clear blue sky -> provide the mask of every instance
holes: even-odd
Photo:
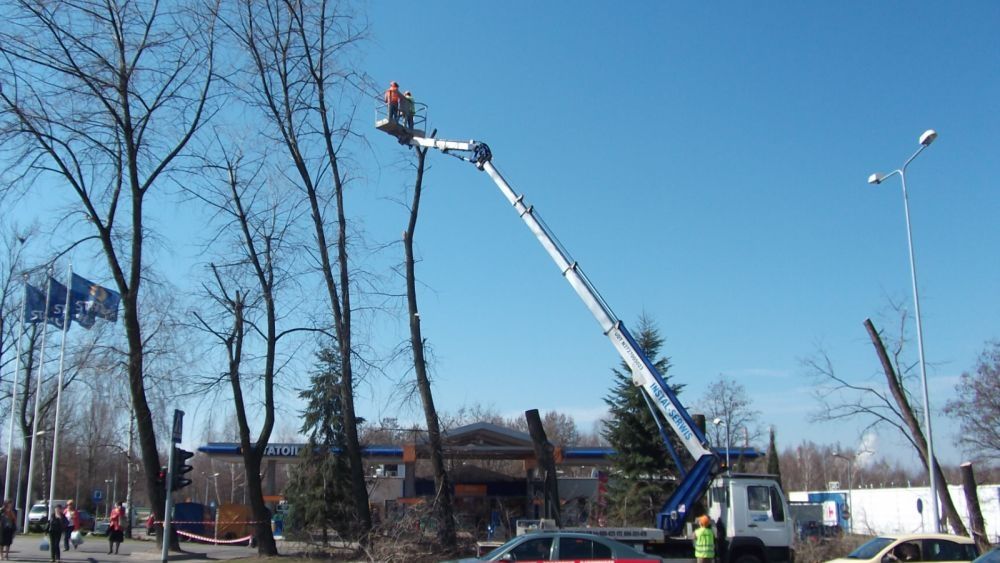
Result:
[[[997,232],[1000,118],[1000,4],[993,2],[768,3],[566,2],[372,2],[366,6],[373,40],[364,47],[363,66],[381,83],[397,80],[430,107],[430,121],[443,138],[484,140],[493,148],[495,164],[540,213],[628,326],[644,312],[658,323],[685,403],[694,403],[712,381],[725,374],[746,387],[785,448],[806,440],[858,444],[857,424],[812,425],[814,383],[799,362],[823,348],[842,375],[856,382],[877,381],[882,375],[861,322],[869,316],[890,333],[896,328],[885,314],[888,298],[912,305],[902,202],[898,178],[876,187],[866,184],[869,173],[897,168],[915,149],[921,132],[934,127],[941,136],[911,167],[908,174],[936,440],[944,461],[959,462],[954,425],[940,413],[960,373],[970,369],[987,340],[1000,338],[1000,265]],[[436,406],[447,412],[479,402],[511,417],[533,407],[573,414],[585,431],[601,415],[618,356],[589,314],[485,174],[458,160],[431,153],[417,242],[424,333],[432,347]],[[358,149],[349,205],[373,242],[397,240],[406,223],[405,211],[395,202],[414,181],[405,149],[371,127],[366,148]],[[183,244],[185,208],[163,196],[154,224],[164,236],[158,264],[182,288],[203,273],[180,265],[207,259]],[[361,416],[420,421],[419,410],[400,409],[388,378],[371,377],[362,388]],[[382,351],[407,338],[404,322],[383,318],[358,330]],[[104,265],[77,255],[80,273],[106,282]],[[880,454],[911,460],[888,433],[877,442]],[[29,204],[39,218],[53,213],[47,202]],[[368,265],[402,260],[399,248]],[[373,108],[361,108],[360,119],[372,120]]]
[[[1000,337],[1000,260],[996,260],[1000,121],[1000,4],[981,2],[942,5],[928,2],[725,4],[559,2],[492,4],[373,2],[369,7],[375,43],[368,51],[368,69],[384,83],[394,79],[430,106],[430,119],[442,138],[487,140],[496,165],[539,211],[628,326],[644,311],[659,324],[676,381],[688,384],[681,398],[691,403],[722,373],[748,388],[765,423],[776,425],[783,447],[804,440],[858,444],[857,426],[809,424],[813,385],[799,361],[823,348],[842,375],[858,382],[882,376],[862,323],[867,316],[891,333],[888,298],[912,305],[901,191],[897,178],[875,188],[865,182],[870,172],[896,169],[916,148],[920,133],[934,127],[941,136],[910,168],[908,178],[936,438],[940,456],[957,463],[953,425],[940,411],[960,373],[971,368],[985,341]],[[484,173],[451,158],[432,154],[418,242],[423,327],[435,350],[435,397],[443,410],[480,401],[512,415],[533,407],[577,414],[585,430],[602,408],[617,356],[587,312]],[[410,172],[394,163],[405,149],[372,133],[374,151],[387,169],[367,187],[391,193],[412,182]],[[893,454],[895,439],[887,434],[878,441],[880,450]],[[399,219],[386,229],[402,231]]]

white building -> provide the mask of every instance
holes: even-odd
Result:
[[[836,488],[824,491],[813,491],[791,492],[788,499],[793,502],[818,502],[837,500],[839,507],[838,512],[843,513],[844,503],[853,503],[853,523],[841,516],[840,525],[845,530],[851,530],[855,533],[870,535],[897,533],[913,533],[933,530],[929,487],[900,488],[871,489],[867,488],[849,490]],[[978,496],[987,534],[993,544],[1000,542],[1000,484],[978,486]],[[964,523],[968,528],[970,520],[962,486],[949,486],[949,493]]]

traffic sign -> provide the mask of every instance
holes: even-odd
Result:
[[[94,491],[93,489],[93,497],[92,497],[95,503],[99,502],[104,499],[103,498],[104,495],[103,490],[99,489],[95,489]]]
[[[184,412],[175,408],[172,429],[172,442],[178,444],[182,441],[182,429]]]

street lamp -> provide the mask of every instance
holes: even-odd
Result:
[[[210,479],[208,478],[217,478],[220,473],[209,473],[204,471],[200,473],[205,477],[205,500],[204,504],[208,506],[208,498]]]
[[[105,498],[106,510],[106,515],[110,515],[110,507],[109,503],[111,502],[110,493],[110,486],[113,481],[112,479],[105,479],[104,481],[106,484],[106,494]]]
[[[721,418],[715,418],[712,423],[717,426],[721,425],[725,427],[726,435],[726,468],[728,473],[731,473],[730,456],[731,445],[730,434],[730,429],[728,424]]]
[[[838,458],[846,460],[848,463],[848,519],[849,533],[853,535],[853,517],[854,513],[853,498],[853,462],[854,458],[843,455],[833,451],[832,456]]]
[[[901,180],[911,273],[911,279],[914,298],[918,351],[924,408],[924,419],[927,442],[927,450],[926,455],[929,475],[930,493],[934,531],[940,531],[940,523],[938,505],[938,486],[935,469],[935,462],[926,371],[926,366],[923,345],[922,323],[921,319],[918,288],[907,193],[905,176],[908,165],[937,138],[937,133],[931,128],[922,134],[919,139],[919,148],[905,162],[902,167],[885,175],[874,173],[869,177],[868,182],[872,184],[879,184],[890,177],[898,174]]]

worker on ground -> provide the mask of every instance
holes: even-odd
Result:
[[[694,535],[694,545],[695,557],[698,563],[713,563],[715,556],[715,535],[711,527],[711,519],[706,515],[702,515],[697,519],[699,526]]]
[[[414,117],[416,109],[415,106],[415,101],[410,91],[406,91],[403,96],[402,105],[402,109],[406,122],[406,127],[413,130],[414,124]]]
[[[384,95],[384,98],[388,108],[388,116],[390,121],[399,123],[399,113],[400,97],[399,86],[394,80],[390,85],[389,89],[387,89]]]

